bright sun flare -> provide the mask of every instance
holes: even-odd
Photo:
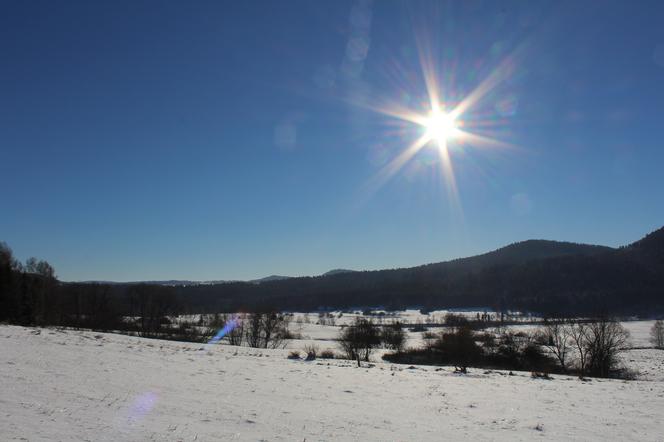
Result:
[[[457,128],[454,119],[448,114],[437,110],[431,112],[427,119],[425,121],[424,125],[426,129],[426,137],[441,144],[445,143],[456,134]]]
[[[453,154],[464,148],[496,147],[511,148],[512,145],[474,131],[479,126],[495,126],[504,124],[504,119],[501,115],[493,119],[493,112],[476,113],[473,119],[466,115],[485,98],[497,86],[514,73],[517,51],[500,62],[477,87],[464,96],[455,93],[451,86],[447,92],[451,96],[456,96],[454,100],[446,101],[441,86],[438,82],[442,75],[437,70],[433,59],[428,59],[426,47],[420,52],[420,63],[428,98],[428,114],[420,113],[397,101],[393,102],[387,99],[377,104],[363,101],[357,104],[396,119],[418,126],[419,136],[412,140],[376,173],[367,184],[366,189],[367,194],[375,192],[412,160],[426,146],[436,145],[439,156],[440,170],[452,204],[460,209],[453,163]],[[411,97],[410,91],[401,91],[403,97]],[[402,134],[412,134],[410,126]],[[423,96],[419,108],[425,103]],[[413,170],[423,169],[417,165]],[[427,162],[433,158],[428,155]]]

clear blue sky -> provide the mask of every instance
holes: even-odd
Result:
[[[372,269],[415,265],[479,253],[519,240],[541,238],[621,246],[664,224],[664,3],[658,1],[442,2],[270,1],[149,2],[131,1],[0,1],[0,240],[6,241],[21,260],[33,255],[51,261],[62,280],[247,279],[271,274],[312,275],[335,268]],[[507,60],[510,73],[463,116],[468,128],[516,146],[510,149],[449,142],[460,206],[452,205],[434,145],[426,146],[385,184],[368,194],[372,179],[417,136],[420,128],[358,105],[391,102],[422,112],[427,99],[418,50],[427,47],[448,104],[462,99]]]

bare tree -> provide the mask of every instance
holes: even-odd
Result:
[[[31,257],[26,260],[25,266],[24,268],[26,273],[31,273],[36,274],[37,272],[37,265],[38,261],[36,257]]]
[[[17,295],[15,288],[15,279],[14,272],[16,271],[15,266],[16,260],[14,259],[12,249],[5,243],[0,241],[0,320],[11,319],[15,319],[16,313],[16,306],[18,303],[16,299]]]
[[[380,343],[380,334],[377,326],[370,320],[359,317],[356,317],[354,322],[341,330],[339,338],[339,345],[349,359],[357,359],[359,364],[360,358],[368,362],[371,353]]]
[[[245,324],[246,342],[249,347],[258,348],[262,346],[263,339],[262,334],[262,313],[253,312],[247,315],[246,326]]]
[[[664,349],[664,321],[658,319],[653,325],[650,331],[650,336],[651,343],[656,347],[654,348]]]
[[[436,349],[442,352],[443,358],[447,361],[455,365],[455,371],[463,373],[467,373],[467,368],[481,358],[482,350],[475,341],[475,334],[469,324],[454,327],[451,331],[442,333],[435,345]]]
[[[29,305],[30,317],[30,322],[40,325],[44,325],[49,322],[49,315],[55,312],[54,297],[54,293],[57,283],[53,267],[46,261],[31,257],[26,261],[25,268],[26,273],[37,276],[31,278],[29,294],[26,298]]]
[[[289,318],[281,313],[274,311],[256,312],[247,315],[244,328],[246,341],[248,346],[256,348],[277,348],[281,346],[288,333],[288,329]]]
[[[618,354],[626,349],[629,339],[629,333],[617,320],[610,318],[601,318],[595,322],[590,323],[588,327],[587,342],[589,359],[588,360],[588,367],[591,374],[602,377],[607,377],[616,367]]]
[[[277,312],[269,312],[262,315],[263,341],[263,348],[277,348],[281,346],[288,332],[288,326],[290,319],[281,313]]]
[[[406,335],[400,323],[396,322],[396,323],[391,325],[387,325],[382,328],[381,335],[381,340],[386,348],[394,350],[400,353],[403,349],[406,341]]]
[[[552,320],[545,323],[542,335],[541,344],[548,348],[558,360],[564,373],[567,371],[567,357],[572,344],[571,342],[571,326],[563,320]]]
[[[426,331],[422,333],[422,339],[424,343],[424,347],[429,351],[432,351],[435,346],[437,340],[438,340],[439,336],[438,334],[430,331]]]
[[[229,344],[232,345],[240,346],[243,344],[245,333],[245,323],[246,315],[242,314],[231,318],[226,317],[224,320],[224,327],[230,321],[234,321],[232,325],[233,326],[229,326],[229,330],[226,336]]]
[[[36,270],[36,273],[48,279],[54,279],[56,278],[54,269],[47,261],[41,260],[37,262],[35,270]]]
[[[580,375],[581,379],[587,373],[594,376],[605,377],[610,375],[611,371],[616,368],[619,353],[625,350],[629,340],[629,333],[617,320],[609,318],[601,318],[586,324],[578,322],[570,327],[570,336],[578,355]]]
[[[578,322],[574,324],[570,324],[569,329],[571,341],[577,353],[579,374],[579,378],[583,378],[586,373],[589,350],[587,345],[588,327],[585,323]]]

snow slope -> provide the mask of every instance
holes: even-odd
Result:
[[[287,361],[288,350],[259,350],[218,345],[199,351],[200,345],[146,339],[101,333],[0,326],[0,440],[42,441],[144,441],[284,440],[289,441],[346,440],[662,440],[664,432],[664,381],[639,381],[595,380],[587,382],[555,375],[552,381],[531,379],[528,373],[507,374],[474,369],[467,375],[456,375],[446,368],[397,366],[378,362],[359,369],[347,361]],[[655,358],[664,358],[664,352],[652,352]]]

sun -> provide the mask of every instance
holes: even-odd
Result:
[[[435,57],[429,57],[427,48],[419,49],[420,65],[426,90],[426,97],[409,90],[400,90],[397,98],[384,97],[375,101],[363,99],[359,100],[350,95],[347,100],[356,105],[377,112],[400,121],[395,137],[392,131],[389,135],[400,142],[413,136],[413,140],[407,140],[404,148],[397,150],[392,159],[386,162],[366,183],[364,191],[366,197],[375,192],[413,160],[419,161],[411,170],[416,171],[425,169],[419,166],[426,163],[415,159],[419,152],[427,147],[426,164],[439,164],[440,176],[447,190],[451,204],[460,210],[460,205],[455,175],[454,155],[463,155],[470,149],[495,147],[513,149],[513,145],[482,133],[490,130],[502,133],[499,129],[507,122],[504,115],[494,115],[492,109],[499,111],[499,106],[483,102],[499,84],[513,77],[521,51],[520,47],[497,65],[475,88],[464,94],[454,90],[454,71],[449,75],[437,69]],[[407,85],[411,84],[410,73],[404,69],[404,80]],[[410,100],[416,97],[417,110],[410,108]],[[445,89],[439,79],[449,78],[449,83]],[[437,162],[431,151],[437,151],[439,158]]]
[[[430,140],[436,141],[440,145],[446,144],[449,139],[455,137],[458,131],[454,118],[448,114],[440,110],[432,110],[425,120],[423,125],[426,130],[425,136]]]

